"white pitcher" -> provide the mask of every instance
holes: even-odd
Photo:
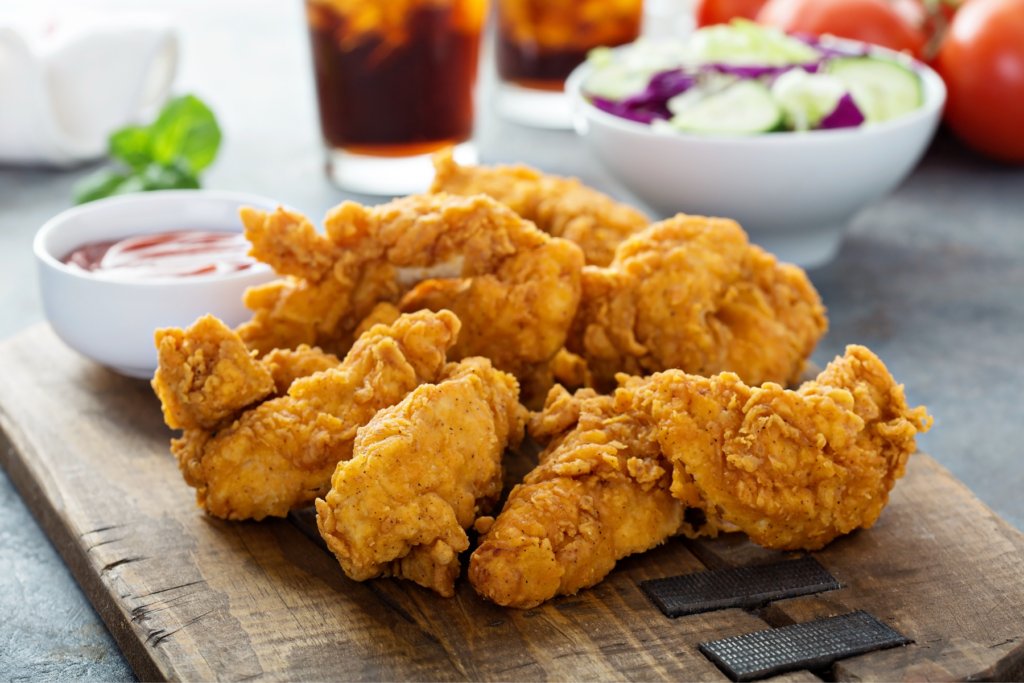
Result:
[[[102,156],[107,150],[107,139],[114,130],[139,119],[164,101],[174,77],[179,46],[173,28],[160,16],[125,13],[85,13],[63,12],[59,15],[16,15],[0,13],[0,163],[68,166]]]

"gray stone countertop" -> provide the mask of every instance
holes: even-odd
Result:
[[[932,432],[919,439],[920,448],[941,462],[1014,526],[1024,530],[1024,460],[1019,450],[1024,437],[1024,171],[981,160],[941,132],[917,170],[892,196],[864,210],[851,223],[837,260],[809,273],[829,309],[831,329],[812,358],[821,366],[851,343],[864,343],[878,353],[906,388],[911,402],[926,404],[936,419]],[[325,181],[301,1],[297,0],[140,1],[113,0],[89,5],[119,8],[149,6],[167,12],[179,26],[183,53],[175,91],[196,93],[214,108],[226,134],[220,157],[205,176],[205,187],[252,192],[276,198],[316,218],[348,196]],[[103,625],[4,474],[0,473],[0,680],[134,680],[134,676]],[[0,338],[43,320],[31,250],[32,236],[45,220],[69,206],[71,185],[92,167],[69,171],[0,167]],[[524,161],[550,172],[575,175],[622,200],[639,203],[612,179],[572,133],[533,130],[500,121],[491,112],[492,75],[486,62],[482,74],[477,137],[483,162]],[[379,198],[353,197],[374,204]],[[30,0],[9,0],[28,7]]]

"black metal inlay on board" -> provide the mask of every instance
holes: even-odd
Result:
[[[798,669],[821,670],[841,659],[877,650],[908,644],[912,641],[892,629],[864,610],[847,614],[700,644],[698,649],[734,681],[746,681],[763,678]]]
[[[754,607],[770,601],[838,589],[840,583],[812,556],[805,556],[800,559],[757,565],[696,573],[641,582],[640,587],[665,615],[671,618],[708,611],[736,607]]]

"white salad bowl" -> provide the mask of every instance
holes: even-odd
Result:
[[[107,198],[70,209],[49,220],[36,234],[34,246],[45,313],[56,334],[72,348],[95,361],[127,376],[151,378],[157,366],[154,331],[165,326],[185,327],[209,312],[234,327],[252,316],[242,303],[242,295],[248,287],[265,283],[277,277],[270,267],[259,263],[246,270],[231,273],[132,281],[103,279],[81,269],[63,264],[62,259],[75,249],[87,243],[186,229],[225,232],[241,232],[243,228],[238,212],[240,205],[273,211],[279,204],[268,199],[237,193],[197,190],[151,192]]]
[[[869,54],[900,61],[920,74],[925,99],[918,109],[887,121],[854,128],[734,136],[657,131],[649,126],[602,112],[583,97],[581,87],[594,68],[585,62],[567,80],[566,91],[573,109],[575,129],[612,174],[664,217],[682,213],[732,218],[739,222],[757,244],[776,254],[780,259],[810,268],[829,262],[838,250],[846,224],[862,208],[895,189],[917,164],[932,138],[941,117],[946,95],[944,83],[933,70],[900,54],[879,48],[870,48]]]

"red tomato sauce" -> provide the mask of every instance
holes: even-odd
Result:
[[[88,243],[74,250],[61,261],[65,264],[112,279],[138,280],[213,274],[227,274],[248,269],[258,262],[247,254],[251,245],[242,234],[184,230],[127,238],[122,240]]]

